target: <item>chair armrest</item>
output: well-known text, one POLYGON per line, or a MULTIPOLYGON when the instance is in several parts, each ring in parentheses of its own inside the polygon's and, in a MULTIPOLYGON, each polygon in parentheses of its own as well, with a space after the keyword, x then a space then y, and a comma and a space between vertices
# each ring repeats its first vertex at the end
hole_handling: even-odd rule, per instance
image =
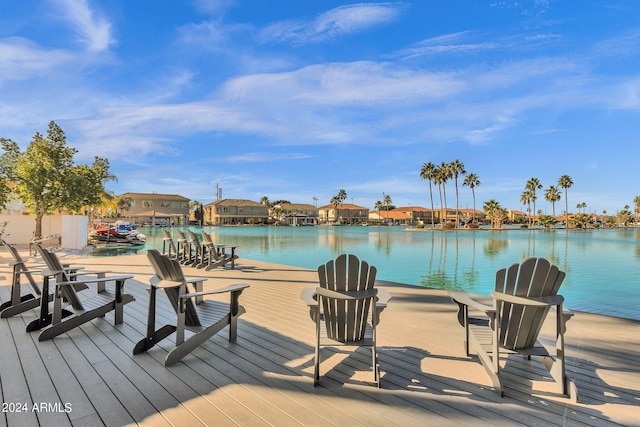
POLYGON ((300 298, 309 306, 317 306, 318 302, 316 298, 316 289, 314 288, 306 288, 301 291, 300 298))
POLYGON ((564 299, 561 295, 557 295, 541 297, 528 297, 518 296, 496 292, 492 292, 491 294, 495 300, 519 305, 539 307, 554 306, 559 305, 563 303, 564 299))
POLYGON ((109 276, 102 278, 97 278, 85 279, 78 281, 70 281, 56 282, 54 286, 66 286, 82 284, 91 283, 96 283, 108 281, 124 281, 130 279, 134 277, 133 275, 122 275, 118 276, 109 276))
POLYGON ((494 307, 489 305, 483 304, 473 299, 467 292, 463 291, 449 291, 449 295, 452 300, 458 304, 468 306, 480 311, 487 313, 494 311, 494 307))
POLYGON ((187 293, 180 295, 180 298, 185 299, 200 296, 216 294, 241 291, 250 286, 247 284, 233 284, 235 285, 230 285, 219 289, 199 292, 195 292, 187 293))

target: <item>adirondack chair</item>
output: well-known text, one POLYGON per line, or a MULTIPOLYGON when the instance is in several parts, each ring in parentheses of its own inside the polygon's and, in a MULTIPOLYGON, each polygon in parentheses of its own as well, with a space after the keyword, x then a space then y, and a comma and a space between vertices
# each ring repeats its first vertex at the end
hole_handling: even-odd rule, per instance
POLYGON ((458 321, 465 329, 465 350, 470 356, 469 345, 473 346, 480 361, 491 378, 494 387, 503 397, 504 391, 500 376, 500 353, 509 354, 516 353, 526 355, 529 360, 533 356, 539 356, 553 378, 559 386, 559 391, 577 402, 578 395, 576 385, 566 376, 565 365, 564 335, 566 328, 566 323, 573 314, 563 308, 563 297, 557 294, 566 274, 543 258, 529 258, 521 264, 515 264, 497 271, 495 289, 492 293, 493 303, 491 307, 471 298, 465 291, 450 291, 450 296, 459 306, 458 321), (556 348, 553 356, 538 340, 538 336, 551 307, 555 307, 556 348), (481 318, 470 316, 470 310, 476 310, 482 314, 481 318))
POLYGON ((41 271, 43 278, 42 295, 49 295, 50 278, 55 280, 54 286, 53 311, 49 312, 49 302, 44 298, 40 298, 40 314, 38 319, 33 321, 27 325, 27 332, 42 330, 39 336, 39 341, 48 340, 96 318, 105 316, 109 311, 114 311, 114 321, 116 325, 123 323, 123 309, 124 305, 135 300, 132 295, 123 293, 125 280, 133 278, 133 275, 106 276, 107 271, 87 271, 77 272, 76 269, 64 267, 56 255, 39 245, 35 246, 48 268, 41 271), (88 288, 88 284, 96 284, 97 292, 90 297, 81 299, 78 294, 79 290, 88 288), (115 291, 107 289, 106 282, 115 282, 115 291), (84 276, 96 274, 95 278, 88 278, 84 276), (67 304, 73 309, 71 310, 62 306, 67 304))
POLYGON ((235 260, 239 258, 235 253, 235 251, 238 246, 229 246, 231 253, 226 253, 227 245, 218 245, 214 243, 210 234, 204 231, 200 231, 203 238, 202 242, 203 252, 206 252, 207 261, 205 266, 205 270, 210 270, 219 266, 223 266, 230 262, 230 269, 235 269, 235 260))
MULTIPOLYGON (((8 264, 12 267, 12 276, 11 295, 10 300, 0 305, 0 318, 7 318, 24 312, 31 309, 37 308, 40 304, 41 291, 40 284, 36 282, 32 274, 37 272, 26 267, 25 262, 15 247, 2 240, 1 244, 7 248, 14 261, 8 264), (28 282, 31 288, 31 293, 25 293, 23 296, 23 289, 21 281, 23 275, 28 282)), ((51 301, 53 295, 49 294, 48 301, 51 301)))
POLYGON ((162 227, 163 241, 163 245, 162 254, 167 255, 171 257, 178 258, 180 254, 175 242, 169 231, 163 228, 162 227))
POLYGON ((149 350, 165 338, 176 332, 175 347, 168 354, 165 359, 165 366, 170 366, 178 362, 188 354, 201 345, 228 325, 229 329, 229 342, 235 342, 237 337, 237 323, 239 316, 246 312, 244 307, 239 304, 239 297, 243 290, 250 286, 246 284, 235 284, 216 290, 202 291, 202 284, 207 278, 185 278, 180 264, 175 260, 163 255, 158 251, 153 249, 148 251, 148 258, 155 274, 150 280, 150 295, 146 337, 137 343, 132 354, 138 354, 149 350), (158 289, 163 289, 177 315, 176 325, 165 325, 156 330, 156 295, 158 289), (229 293, 230 301, 226 303, 203 298, 205 295, 229 293), (193 286, 195 291, 189 290, 193 286))
POLYGON ((301 297, 309 306, 311 319, 316 323, 316 345, 314 357, 314 387, 318 384, 320 376, 320 348, 326 346, 357 346, 370 347, 372 354, 372 367, 376 386, 380 388, 380 374, 376 343, 376 327, 379 322, 381 313, 386 307, 390 298, 389 293, 384 289, 374 287, 377 269, 364 261, 360 261, 356 256, 343 254, 318 267, 319 287, 303 289, 301 297))
POLYGON ((195 261, 195 254, 193 250, 190 242, 187 238, 183 231, 179 230, 175 230, 178 235, 177 242, 177 248, 179 253, 178 258, 180 264, 187 265, 193 264, 195 261))

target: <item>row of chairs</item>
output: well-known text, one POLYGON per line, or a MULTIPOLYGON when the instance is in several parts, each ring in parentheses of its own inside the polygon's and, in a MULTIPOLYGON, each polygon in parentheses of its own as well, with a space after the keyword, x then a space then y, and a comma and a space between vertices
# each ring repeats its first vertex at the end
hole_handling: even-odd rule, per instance
POLYGON ((169 230, 162 229, 163 237, 163 249, 162 253, 176 259, 180 264, 208 270, 218 267, 222 267, 229 263, 231 269, 235 269, 235 260, 239 258, 235 252, 238 246, 229 246, 215 243, 209 233, 201 230, 202 242, 197 234, 190 230, 188 230, 189 239, 185 236, 184 232, 180 230, 176 230, 178 236, 175 242, 169 230), (230 253, 226 252, 230 249, 230 253))

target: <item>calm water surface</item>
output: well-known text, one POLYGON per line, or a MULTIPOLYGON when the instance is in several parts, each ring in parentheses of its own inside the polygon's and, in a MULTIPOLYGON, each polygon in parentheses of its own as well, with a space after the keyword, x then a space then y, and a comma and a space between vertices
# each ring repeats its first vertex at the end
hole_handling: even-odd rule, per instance
MULTIPOLYGON (((488 295, 493 289, 496 270, 532 256, 545 257, 568 273, 561 289, 567 308, 640 320, 640 312, 637 307, 640 297, 640 229, 576 230, 516 230, 412 231, 399 227, 319 227, 190 227, 195 233, 203 229, 211 234, 216 243, 239 246, 237 253, 244 260, 256 260, 315 269, 319 265, 342 253, 353 253, 377 267, 379 279, 442 289, 463 289, 477 294, 488 295)), ((149 236, 145 249, 97 249, 94 254, 98 256, 133 253, 151 248, 162 249, 162 236, 160 228, 144 228, 139 230, 149 236)))

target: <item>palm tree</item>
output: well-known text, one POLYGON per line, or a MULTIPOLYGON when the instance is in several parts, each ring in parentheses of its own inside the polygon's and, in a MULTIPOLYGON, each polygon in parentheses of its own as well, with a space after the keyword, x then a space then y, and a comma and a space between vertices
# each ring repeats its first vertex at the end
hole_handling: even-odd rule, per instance
POLYGON ((530 225, 531 223, 531 202, 532 192, 527 189, 521 194, 520 201, 523 205, 527 205, 527 211, 530 217, 529 220, 530 225))
POLYGON ((568 207, 568 189, 572 187, 573 183, 573 182, 570 176, 566 175, 562 175, 559 179, 558 181, 558 185, 565 190, 565 227, 568 228, 568 220, 569 216, 568 207))
POLYGON ((457 159, 449 164, 449 169, 451 174, 454 179, 455 188, 456 192, 456 228, 459 224, 459 206, 458 185, 458 179, 459 175, 466 175, 466 171, 464 168, 464 164, 457 159))
MULTIPOLYGON (((342 205, 342 209, 340 210, 344 210, 343 207, 343 203, 346 198, 347 198, 347 194, 345 190, 344 189, 340 189, 337 195, 335 196, 331 199, 331 203, 334 204, 334 209, 338 210, 337 209, 337 205, 340 204, 342 205)), ((341 214, 342 216, 342 211, 341 214)))
POLYGON ((496 199, 492 199, 484 203, 483 209, 486 214, 486 216, 490 219, 492 228, 502 228, 502 224, 507 215, 505 209, 501 207, 500 203, 495 200, 496 199))
MULTIPOLYGON (((545 190, 544 195, 545 200, 551 203, 552 205, 552 215, 555 220, 555 202, 559 201, 561 198, 561 194, 557 187, 553 186, 550 186, 549 188, 545 190)), ((555 229, 555 222, 554 224, 553 223, 555 229)))
POLYGON ((537 199, 536 190, 540 189, 544 188, 543 187, 538 178, 533 177, 527 181, 525 188, 531 191, 531 200, 533 203, 533 208, 534 214, 536 211, 536 203, 535 203, 537 199))
POLYGON ((463 186, 467 186, 471 189, 472 193, 473 201, 473 211, 474 209, 473 218, 473 222, 475 222, 476 201, 475 196, 475 190, 474 192, 475 187, 480 185, 480 181, 478 177, 475 173, 470 173, 465 177, 463 182, 463 186))
POLYGON ((387 221, 388 221, 390 206, 392 204, 392 200, 390 195, 383 193, 383 198, 382 202, 383 204, 386 208, 385 210, 387 211, 387 221))
POLYGON ((453 175, 451 169, 450 164, 446 163, 447 162, 442 162, 439 169, 441 175, 442 185, 444 200, 444 211, 445 223, 447 218, 447 209, 446 188, 446 183, 453 175))
POLYGON ((440 166, 436 166, 434 171, 433 178, 433 182, 438 185, 439 194, 440 200, 440 211, 438 215, 440 223, 442 220, 442 210, 443 202, 442 191, 442 187, 445 181, 444 174, 440 166))
POLYGON ((429 181, 429 186, 431 206, 431 216, 432 228, 434 228, 434 207, 432 189, 432 183, 435 177, 435 173, 436 167, 433 163, 429 162, 430 163, 425 163, 421 169, 420 174, 420 179, 429 181))

